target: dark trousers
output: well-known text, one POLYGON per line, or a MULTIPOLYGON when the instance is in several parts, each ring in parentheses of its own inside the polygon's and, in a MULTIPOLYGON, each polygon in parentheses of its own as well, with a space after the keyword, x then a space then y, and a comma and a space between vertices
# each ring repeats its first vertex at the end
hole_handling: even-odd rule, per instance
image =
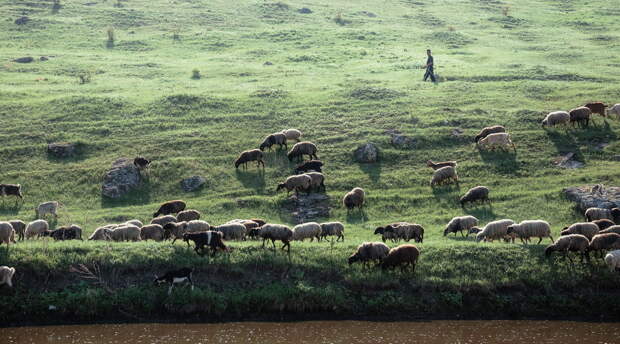
POLYGON ((428 68, 424 76, 424 81, 426 81, 430 76, 431 81, 434 82, 436 81, 435 78, 432 68, 428 68))

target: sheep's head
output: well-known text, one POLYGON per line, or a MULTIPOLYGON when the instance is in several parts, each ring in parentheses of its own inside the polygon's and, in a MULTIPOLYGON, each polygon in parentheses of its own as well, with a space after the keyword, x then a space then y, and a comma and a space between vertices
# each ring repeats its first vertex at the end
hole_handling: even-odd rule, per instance
POLYGON ((155 218, 161 214, 159 212, 155 212, 153 215, 153 218, 155 218))
POLYGON ((260 150, 263 151, 264 151, 265 148, 270 148, 271 146, 269 141, 269 137, 267 138, 263 141, 259 147, 260 150))
POLYGON ((428 167, 432 167, 433 166, 433 162, 431 160, 427 160, 427 165, 428 167))
POLYGON ((278 192, 282 189, 286 189, 286 185, 285 183, 282 183, 278 184, 278 185, 276 189, 276 192, 278 192))
POLYGON ((52 232, 51 230, 46 230, 42 232, 41 235, 45 237, 47 237, 51 236, 52 232))
POLYGON ((515 225, 510 225, 507 227, 506 234, 509 235, 510 235, 514 233, 515 231, 515 225))
POLYGON ((235 163, 235 168, 238 168, 241 163, 242 163, 241 158, 239 158, 235 160, 234 165, 235 163))
POLYGON ((292 150, 291 151, 287 153, 287 157, 289 161, 292 161, 294 157, 296 157, 297 154, 292 150))
POLYGON ((565 227, 565 229, 564 229, 560 232, 560 236, 563 236, 568 235, 573 233, 565 227))
POLYGON ((360 261, 360 259, 358 253, 356 253, 352 255, 348 258, 348 264, 350 265, 356 262, 360 261))
POLYGON ((482 135, 477 135, 476 137, 475 135, 474 142, 478 143, 477 142, 482 138, 482 135))
POLYGON ((555 247, 552 243, 552 245, 547 246, 545 250, 545 257, 550 257, 551 253, 555 251, 555 247))
POLYGON ((384 234, 385 230, 385 228, 383 227, 377 227, 374 232, 375 235, 380 234, 384 234))

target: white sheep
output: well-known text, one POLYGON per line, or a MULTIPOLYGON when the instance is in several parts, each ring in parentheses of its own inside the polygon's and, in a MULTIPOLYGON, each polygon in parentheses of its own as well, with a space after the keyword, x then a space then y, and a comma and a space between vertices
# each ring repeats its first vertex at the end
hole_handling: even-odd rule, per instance
POLYGON ((495 239, 500 239, 505 238, 507 234, 507 230, 508 226, 513 225, 515 222, 509 219, 496 220, 498 221, 489 222, 476 236, 476 241, 479 242, 483 240, 488 241, 492 241, 495 239))
POLYGON ((458 176, 455 168, 451 166, 445 166, 434 171, 430 184, 432 186, 447 183, 453 181, 458 184, 458 176))
POLYGON ((328 222, 326 223, 322 223, 320 224, 321 228, 321 239, 325 238, 328 236, 336 236, 336 241, 340 240, 344 241, 344 225, 340 222, 328 222))
POLYGON ((47 215, 52 215, 56 218, 58 217, 57 212, 58 208, 61 207, 61 203, 56 201, 52 201, 48 202, 40 203, 36 209, 35 208, 36 218, 40 219, 47 215))
POLYGON ((443 236, 445 236, 451 233, 457 234, 457 232, 460 232, 462 236, 465 236, 464 231, 468 234, 466 235, 469 236, 469 230, 473 227, 478 225, 478 219, 470 215, 455 217, 449 222, 444 230, 443 236))
POLYGON ((508 133, 493 133, 479 140, 477 144, 482 148, 489 149, 493 149, 498 148, 505 149, 508 147, 512 147, 516 153, 516 147, 512 141, 508 133))
POLYGON ((0 285, 6 284, 9 288, 13 286, 12 281, 12 279, 15 273, 15 268, 13 267, 4 266, 0 266, 0 285))
POLYGON ((36 236, 41 238, 42 233, 48 230, 49 230, 49 225, 47 221, 45 220, 36 220, 31 222, 26 226, 25 235, 25 239, 29 239, 36 236))
POLYGON ((12 226, 9 222, 3 222, 5 221, 1 222, 0 223, 0 245, 5 242, 9 247, 10 243, 15 243, 15 232, 12 226))
POLYGON ((590 222, 595 220, 606 219, 612 219, 611 212, 611 210, 603 208, 601 208, 591 207, 586 210, 584 215, 585 215, 586 220, 590 222))
POLYGON ((118 227, 118 225, 114 224, 107 224, 109 225, 102 226, 98 228, 92 233, 88 239, 89 240, 102 240, 100 241, 110 240, 110 238, 108 234, 107 233, 108 230, 113 229, 118 227))
POLYGON ((543 238, 546 237, 550 238, 553 244, 554 239, 551 235, 551 228, 548 222, 541 220, 527 220, 517 224, 513 224, 507 227, 507 235, 511 236, 514 243, 514 237, 520 238, 521 242, 524 243, 528 243, 531 237, 538 237, 539 239, 538 244, 540 244, 543 238))
POLYGON ((553 127, 557 125, 568 125, 570 121, 570 114, 566 111, 554 111, 556 112, 551 112, 546 116, 542 122, 542 126, 549 126, 553 127))
POLYGON ((264 248, 266 240, 271 240, 275 251, 275 241, 280 241, 283 243, 282 250, 286 247, 288 247, 288 251, 290 254, 290 241, 294 232, 287 226, 279 224, 266 224, 261 227, 259 227, 257 235, 263 239, 262 247, 264 248))
POLYGON ((618 104, 616 104, 611 107, 607 109, 607 112, 608 116, 615 114, 617 118, 620 118, 620 103, 618 104))
POLYGON ((315 239, 320 240, 321 231, 321 227, 318 223, 314 222, 309 222, 297 225, 293 229, 293 233, 292 240, 299 241, 303 241, 310 238, 311 242, 315 239))
POLYGON ((614 272, 620 270, 620 250, 613 250, 606 254, 604 260, 611 272, 614 272))
POLYGON ((284 129, 286 130, 282 130, 282 132, 286 137, 287 140, 296 140, 298 143, 300 140, 301 135, 302 137, 302 132, 296 129, 284 129))
POLYGON ((128 224, 136 226, 140 228, 143 227, 143 223, 140 220, 134 219, 132 220, 131 220, 124 222, 124 224, 128 224))
POLYGON ((222 233, 223 239, 228 240, 246 240, 247 229, 245 225, 241 223, 226 223, 228 224, 223 224, 219 226, 216 226, 213 230, 217 231, 222 233))
POLYGON ((105 233, 114 241, 141 241, 141 235, 140 228, 136 226, 129 224, 125 224, 113 229, 107 229, 105 233))

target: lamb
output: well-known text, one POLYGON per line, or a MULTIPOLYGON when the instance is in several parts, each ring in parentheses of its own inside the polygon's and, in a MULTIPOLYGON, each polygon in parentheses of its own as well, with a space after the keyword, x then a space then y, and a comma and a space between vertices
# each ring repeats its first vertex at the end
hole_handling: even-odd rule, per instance
POLYGON ((552 244, 546 247, 545 251, 545 255, 547 258, 551 256, 551 253, 556 252, 562 252, 565 259, 568 258, 572 264, 572 259, 568 256, 568 252, 580 252, 582 263, 585 257, 589 262, 589 254, 588 252, 589 242, 588 238, 583 235, 579 234, 569 234, 571 235, 562 236, 559 238, 552 244))
POLYGON ((617 118, 620 118, 620 103, 614 105, 607 110, 607 114, 610 116, 613 114, 615 114, 617 118))
POLYGON ((9 222, 12 226, 18 236, 18 240, 20 241, 24 240, 25 229, 26 227, 26 223, 20 220, 10 220, 9 222))
POLYGON ((541 243, 544 237, 550 238, 552 243, 554 240, 551 234, 551 228, 548 222, 541 220, 527 220, 517 224, 513 224, 507 227, 506 234, 513 237, 515 236, 519 238, 522 243, 528 243, 531 237, 538 237, 539 239, 537 245, 541 243))
POLYGON ((169 284, 168 295, 170 295, 172 291, 174 284, 182 283, 186 281, 191 284, 191 290, 195 289, 191 277, 193 270, 190 268, 182 268, 182 269, 170 271, 166 272, 164 275, 160 276, 155 275, 155 278, 153 282, 156 285, 163 283, 169 284))
POLYGON ((486 127, 481 130, 474 140, 476 143, 480 140, 486 137, 490 134, 497 133, 501 133, 506 132, 505 127, 504 127, 500 125, 496 125, 494 126, 486 127))
POLYGON ((512 147, 516 153, 516 147, 510 138, 510 134, 506 133, 493 133, 495 134, 490 134, 484 138, 479 140, 477 144, 480 148, 496 150, 494 149, 496 148, 506 149, 508 147, 512 147))
POLYGON ((12 280, 12 279, 15 273, 15 268, 13 267, 4 266, 0 266, 0 285, 4 285, 5 284, 9 287, 13 287, 12 280))
POLYGON ((430 183, 431 187, 442 184, 452 181, 456 182, 458 185, 458 176, 455 168, 451 166, 447 166, 436 170, 435 171, 432 178, 430 183))
POLYGON ((586 220, 590 222, 595 220, 606 219, 612 219, 611 210, 603 208, 601 208, 591 207, 586 210, 584 215, 586 220))
POLYGON ((365 192, 362 188, 356 187, 343 196, 343 204, 347 209, 349 211, 356 207, 361 210, 364 205, 365 201, 365 192))
POLYGON ((264 151, 266 147, 270 150, 273 145, 278 145, 281 150, 283 145, 285 149, 288 149, 286 136, 282 133, 276 133, 274 134, 268 135, 264 140, 259 147, 260 151, 264 151))
POLYGON ((364 242, 358 246, 355 253, 348 258, 348 264, 350 265, 356 262, 360 262, 366 267, 369 263, 373 261, 377 264, 380 264, 383 259, 388 255, 390 249, 386 244, 379 242, 364 242))
POLYGON ((177 222, 177 218, 175 216, 169 215, 165 215, 163 216, 157 217, 151 220, 150 224, 158 224, 162 226, 162 227, 169 223, 173 223, 177 222))
POLYGON ((322 189, 323 190, 325 190, 324 180, 325 178, 323 174, 318 172, 309 172, 304 174, 308 176, 311 178, 310 189, 314 189, 318 191, 322 189))
POLYGON ((140 229, 140 238, 145 241, 150 239, 156 241, 160 241, 164 240, 164 230, 162 226, 158 224, 151 224, 143 226, 140 229))
POLYGON ((613 233, 615 233, 620 234, 620 225, 614 225, 598 232, 598 234, 613 233))
POLYGON ((308 155, 310 159, 318 160, 319 159, 317 155, 317 149, 316 145, 310 142, 304 141, 306 142, 299 142, 295 144, 292 148, 287 154, 289 161, 292 161, 295 157, 298 161, 303 160, 303 155, 308 155))
POLYGON ((451 233, 457 234, 457 232, 460 232, 462 236, 465 236, 464 231, 467 233, 473 227, 478 225, 478 220, 476 217, 469 215, 464 216, 455 217, 449 222, 444 230, 443 235, 446 236, 451 233))
POLYGON ((595 224, 596 224, 599 229, 599 231, 602 231, 610 227, 615 225, 616 224, 612 221, 608 219, 602 219, 598 220, 590 221, 595 224))
POLYGON ((606 264, 612 273, 620 270, 620 250, 615 250, 610 252, 605 256, 604 260, 606 264))
POLYGON ((470 203, 479 202, 484 203, 485 201, 490 203, 489 194, 489 188, 485 186, 477 186, 468 190, 459 200, 462 208, 465 208, 465 203, 470 203))
POLYGON ((300 140, 301 135, 302 137, 302 132, 296 129, 284 129, 286 130, 282 130, 282 132, 286 137, 287 140, 296 140, 298 143, 300 140))
POLYGON ((6 243, 7 247, 10 246, 10 243, 16 243, 15 238, 15 232, 12 226, 9 222, 5 222, 4 221, 0 222, 0 246, 2 243, 6 243))
POLYGON ((139 170, 144 170, 148 168, 151 162, 151 161, 141 156, 137 156, 139 157, 134 158, 133 165, 139 170))
POLYGON ((603 259, 603 251, 608 250, 615 250, 620 249, 620 234, 614 233, 606 233, 604 234, 598 234, 594 236, 590 242, 588 249, 591 252, 598 252, 603 259))
POLYGON ((433 168, 431 169, 436 170, 443 167, 450 166, 456 168, 457 164, 457 162, 455 161, 448 161, 438 162, 434 162, 431 160, 427 160, 427 166, 433 168))
POLYGON ((49 225, 47 221, 43 220, 36 220, 31 222, 26 226, 25 233, 25 239, 29 239, 36 236, 41 238, 42 233, 48 230, 49 230, 49 225))
POLYGON ((591 110, 592 114, 596 113, 601 115, 602 117, 606 117, 606 111, 607 105, 601 102, 592 102, 584 105, 584 107, 585 107, 591 110))
POLYGON ((52 201, 48 202, 40 203, 36 209, 35 210, 35 214, 37 219, 41 219, 45 216, 49 214, 49 215, 53 215, 56 219, 58 217, 57 212, 58 208, 61 206, 60 202, 55 201, 52 201))
POLYGON ((293 234, 291 240, 298 241, 303 241, 310 238, 311 242, 316 238, 318 242, 320 239, 322 228, 318 223, 314 222, 309 222, 297 225, 293 229, 293 234))
POLYGON ((336 242, 340 240, 344 242, 344 226, 342 223, 338 222, 328 222, 326 223, 322 223, 320 224, 321 228, 321 234, 320 238, 323 239, 327 237, 328 236, 335 236, 337 237, 336 242))
POLYGON ((296 175, 290 176, 286 179, 284 183, 277 184, 276 192, 282 189, 287 189, 287 196, 293 189, 298 196, 299 191, 309 190, 310 186, 312 182, 312 178, 305 174, 301 175, 296 175))
POLYGON ((254 149, 252 150, 248 150, 241 153, 234 163, 236 170, 242 163, 247 170, 247 163, 252 161, 256 161, 259 168, 262 164, 263 169, 265 166, 263 159, 264 156, 262 151, 258 149, 254 149))
POLYGON ((164 203, 160 205, 159 209, 153 214, 153 218, 155 218, 159 216, 160 215, 164 215, 175 214, 179 212, 184 210, 186 208, 186 204, 184 201, 180 200, 172 200, 174 201, 169 201, 164 203))
POLYGON ((322 172, 321 168, 324 164, 319 160, 307 160, 309 161, 305 161, 295 167, 295 174, 299 174, 313 171, 318 172, 322 172))
POLYGON ((189 240, 194 241, 195 245, 195 252, 200 255, 204 255, 205 247, 206 245, 211 249, 212 253, 211 257, 214 257, 218 249, 225 251, 229 251, 228 247, 224 243, 222 237, 222 233, 215 231, 205 231, 207 232, 187 233, 183 234, 183 240, 187 243, 189 248, 189 240), (202 254, 199 252, 202 251, 202 254))
POLYGON ((228 223, 230 224, 225 224, 212 228, 214 230, 222 233, 224 240, 246 240, 246 236, 247 230, 246 226, 240 223, 228 223))
POLYGON ((585 127, 588 127, 590 119, 592 112, 589 108, 585 107, 579 107, 569 111, 571 125, 574 127, 576 122, 579 126, 585 127))
POLYGON ((178 213, 176 217, 176 222, 182 222, 186 221, 199 220, 201 216, 201 214, 199 211, 191 209, 187 209, 178 213))
POLYGON ((589 239, 590 241, 594 235, 598 234, 599 230, 597 225, 593 223, 575 223, 568 227, 564 227, 560 234, 562 236, 573 234, 579 234, 583 235, 589 239))
POLYGON ((15 196, 16 198, 23 199, 23 195, 21 191, 21 185, 19 184, 0 184, 0 196, 15 196))
POLYGON ((479 242, 483 240, 488 241, 492 241, 495 239, 501 239, 507 236, 507 230, 508 226, 513 225, 515 222, 509 219, 503 219, 499 220, 487 223, 487 224, 476 236, 476 241, 479 242))
POLYGON ((279 240, 283 243, 282 250, 286 247, 288 247, 288 252, 290 255, 290 242, 293 235, 293 231, 288 227, 284 225, 276 224, 266 224, 261 227, 257 230, 257 235, 263 239, 262 247, 264 248, 266 240, 271 240, 274 250, 276 250, 275 241, 279 240))
POLYGON ((570 120, 570 115, 568 112, 564 111, 554 111, 556 112, 551 112, 546 116, 542 122, 543 127, 547 126, 554 127, 558 125, 565 125, 569 124, 570 120))
POLYGON ((117 227, 117 225, 108 225, 97 228, 88 239, 89 240, 100 240, 104 241, 105 240, 111 240, 107 232, 110 229, 117 227))
POLYGON ((106 233, 112 241, 140 241, 141 232, 140 229, 136 226, 128 224, 125 224, 113 229, 106 229, 106 233))
POLYGON ((408 264, 411 268, 413 273, 415 271, 416 264, 421 251, 414 245, 408 244, 404 244, 391 249, 385 258, 381 261, 381 266, 383 270, 397 268, 395 267, 400 266, 402 272, 404 272, 408 264))

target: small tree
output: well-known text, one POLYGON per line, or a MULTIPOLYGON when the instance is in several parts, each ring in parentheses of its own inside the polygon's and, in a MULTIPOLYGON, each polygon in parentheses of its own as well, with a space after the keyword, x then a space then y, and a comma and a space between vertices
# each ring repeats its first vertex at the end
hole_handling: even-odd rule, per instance
POLYGON ((192 74, 191 78, 195 80, 197 80, 201 78, 201 75, 199 70, 195 68, 195 69, 192 70, 192 74))

